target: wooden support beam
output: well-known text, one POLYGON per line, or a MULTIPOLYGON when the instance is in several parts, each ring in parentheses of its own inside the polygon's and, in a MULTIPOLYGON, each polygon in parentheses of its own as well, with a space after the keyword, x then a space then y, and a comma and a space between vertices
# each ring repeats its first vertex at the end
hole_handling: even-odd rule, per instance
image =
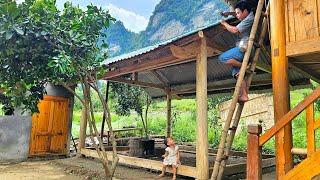
MULTIPOLYGON (((217 81, 208 83, 207 87, 207 91, 209 92, 219 90, 229 90, 234 89, 234 88, 236 81, 234 80, 220 80, 222 81, 217 81)), ((188 88, 179 90, 173 90, 172 93, 173 94, 181 95, 184 94, 188 94, 196 92, 196 87, 192 87, 188 88)), ((272 84, 272 80, 270 79, 265 79, 263 80, 258 80, 254 81, 254 85, 250 86, 252 87, 257 86, 270 85, 272 84)), ((174 87, 172 88, 174 89, 174 87)))
POLYGON ((79 156, 81 152, 79 151, 83 148, 85 148, 86 131, 87 127, 87 116, 86 109, 85 107, 82 111, 82 114, 80 122, 80 128, 79 139, 78 150, 78 154, 79 156))
MULTIPOLYGON (((106 89, 105 100, 106 104, 108 104, 109 92, 110 87, 110 83, 108 80, 106 83, 106 89)), ((103 116, 101 128, 101 132, 100 133, 102 138, 104 135, 104 130, 106 118, 105 114, 103 114, 103 116)))
MULTIPOLYGON (((153 160, 127 156, 118 154, 119 160, 119 164, 122 165, 132 166, 160 171, 162 170, 162 162, 153 160)), ((230 164, 226 166, 226 169, 225 174, 228 175, 232 175, 245 172, 246 163, 240 163, 238 164, 230 164)), ((196 167, 193 167, 184 165, 180 165, 176 174, 189 177, 196 178, 196 167)), ((85 148, 81 149, 81 154, 88 157, 99 158, 99 157, 96 150, 84 149, 85 148)), ((262 167, 265 168, 269 168, 273 166, 274 166, 274 158, 268 158, 263 160, 262 167)), ((111 161, 112 159, 112 153, 107 151, 108 155, 108 160, 111 161)), ((166 171, 172 173, 172 171, 170 167, 168 167, 166 171)), ((118 151, 118 146, 117 149, 118 151)))
POLYGON ((184 59, 188 58, 195 57, 195 54, 192 53, 185 48, 174 45, 171 45, 170 48, 172 55, 177 58, 184 59))
POLYGON ((109 79, 134 72, 148 71, 162 68, 175 65, 190 62, 195 60, 193 58, 189 59, 188 58, 186 59, 177 58, 173 56, 169 55, 164 57, 152 59, 142 60, 134 64, 121 67, 115 68, 107 72, 102 79, 109 79))
POLYGON ((286 50, 286 55, 289 57, 293 57, 305 55, 315 53, 319 53, 320 51, 320 38, 316 38, 318 39, 313 39, 297 42, 292 42, 288 44, 287 43, 286 50))
POLYGON ((314 118, 315 114, 314 113, 314 103, 311 103, 306 109, 306 121, 307 139, 307 156, 310 157, 314 152, 315 154, 316 148, 315 138, 314 121, 315 123, 314 118))
POLYGON ((134 81, 138 81, 139 80, 138 77, 138 72, 133 72, 132 75, 132 80, 134 81))
POLYGON ((150 72, 165 86, 168 86, 169 81, 166 77, 155 70, 151 70, 150 72))
MULTIPOLYGON (((285 5, 284 0, 270 0, 270 15, 271 37, 272 70, 273 91, 274 95, 274 106, 275 124, 284 116, 289 112, 290 108, 289 88, 288 67, 288 59, 286 55, 285 13, 285 5)), ((277 178, 282 179, 288 171, 290 171, 293 167, 293 160, 291 152, 292 146, 292 127, 290 122, 284 128, 277 133, 276 138, 276 172, 277 178)))
POLYGON ((246 179, 249 180, 261 180, 262 178, 262 148, 263 147, 259 146, 259 137, 262 131, 262 129, 261 125, 249 125, 248 128, 248 135, 247 142, 248 140, 247 157, 247 174, 246 179))
POLYGON ((197 110, 196 117, 197 126, 196 131, 196 158, 197 180, 205 180, 209 179, 209 173, 208 150, 208 128, 207 105, 207 50, 206 37, 204 36, 202 30, 198 33, 201 39, 200 53, 197 55, 196 66, 196 112, 197 110))
POLYGON ((171 115, 172 109, 171 103, 172 99, 171 92, 169 92, 171 91, 167 92, 167 137, 171 137, 172 135, 172 113, 171 115))
POLYGON ((226 46, 217 42, 211 41, 207 41, 207 47, 208 47, 212 48, 215 53, 220 54, 228 49, 229 47, 226 46))
POLYGON ((161 85, 150 83, 139 81, 130 80, 119 78, 113 78, 108 80, 115 82, 124 83, 136 86, 151 88, 160 89, 165 90, 167 87, 163 85, 161 85))

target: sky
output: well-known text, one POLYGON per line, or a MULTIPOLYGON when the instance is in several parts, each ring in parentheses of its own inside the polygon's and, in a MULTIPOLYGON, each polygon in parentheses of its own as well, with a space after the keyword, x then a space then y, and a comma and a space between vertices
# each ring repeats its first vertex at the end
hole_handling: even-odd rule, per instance
MULTIPOLYGON (((85 8, 88 4, 92 3, 94 5, 100 6, 109 10, 109 12, 112 16, 118 20, 122 21, 125 27, 129 30, 135 32, 139 32, 145 30, 148 24, 149 19, 155 7, 161 0, 69 0, 75 4, 79 4, 79 6, 85 8)), ((62 8, 64 3, 68 0, 57 0, 57 7, 62 8)))

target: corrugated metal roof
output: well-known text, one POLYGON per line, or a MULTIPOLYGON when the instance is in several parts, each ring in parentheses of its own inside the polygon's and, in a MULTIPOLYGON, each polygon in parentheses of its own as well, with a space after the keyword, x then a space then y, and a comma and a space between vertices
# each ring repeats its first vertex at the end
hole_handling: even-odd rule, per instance
MULTIPOLYGON (((186 38, 186 39, 199 31, 203 31, 207 34, 208 41, 212 41, 226 46, 227 47, 232 47, 237 40, 237 36, 222 29, 218 22, 207 25, 166 41, 129 53, 105 60, 103 64, 109 64, 134 58, 145 54, 150 56, 144 58, 148 60, 153 58, 156 59, 165 56, 166 52, 159 52, 161 51, 160 47, 167 46, 174 42, 178 44, 186 38)), ((195 94, 196 80, 196 70, 195 59, 188 62, 166 67, 154 69, 155 72, 161 75, 167 81, 166 84, 170 86, 171 90, 181 97, 186 97, 195 94)), ((210 87, 209 93, 223 93, 232 91, 236 82, 231 73, 231 69, 218 60, 218 56, 213 56, 208 58, 208 88, 210 87)), ((257 74, 254 76, 251 88, 253 90, 265 91, 267 90, 271 91, 272 87, 271 74, 257 69, 257 74)), ((289 69, 289 77, 291 85, 304 85, 309 83, 308 78, 292 69, 289 69)), ((147 71, 139 71, 139 75, 138 77, 139 81, 154 84, 162 84, 157 77, 152 72, 145 70, 147 71)), ((154 98, 166 97, 166 92, 160 89, 150 88, 144 88, 150 96, 154 98)), ((271 68, 271 60, 266 51, 261 51, 259 59, 259 63, 267 65, 271 68)), ((130 63, 126 65, 124 63, 123 67, 130 67, 130 63)))
MULTIPOLYGON (((165 41, 161 42, 157 44, 142 48, 138 50, 134 51, 124 54, 120 55, 115 57, 109 58, 102 62, 103 65, 107 65, 116 62, 132 58, 136 56, 144 54, 154 50, 158 48, 169 44, 175 41, 193 34, 206 29, 216 26, 220 24, 220 22, 214 22, 216 23, 207 24, 191 31, 185 33, 181 35, 177 36, 165 41)), ((235 19, 233 18, 228 18, 227 20, 231 19, 235 19)))

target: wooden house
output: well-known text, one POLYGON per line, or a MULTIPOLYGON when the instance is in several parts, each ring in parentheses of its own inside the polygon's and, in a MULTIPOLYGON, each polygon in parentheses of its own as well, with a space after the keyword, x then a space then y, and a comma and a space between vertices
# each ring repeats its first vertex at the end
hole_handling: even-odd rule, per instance
MULTIPOLYGON (((248 132, 247 179, 261 179, 261 173, 262 161, 261 148, 271 137, 276 136, 276 174, 278 179, 291 179, 306 178, 310 179, 320 173, 319 161, 320 157, 320 152, 316 150, 315 135, 315 130, 320 127, 320 121, 315 121, 313 104, 320 96, 320 86, 291 111, 289 94, 290 86, 298 86, 310 84, 310 79, 320 83, 320 43, 319 39, 320 33, 320 0, 273 0, 267 1, 261 0, 248 0, 253 4, 258 4, 256 18, 264 17, 269 28, 271 46, 259 46, 261 52, 258 58, 256 73, 251 84, 250 91, 269 90, 273 92, 274 98, 274 115, 275 125, 261 135, 261 126, 248 126, 248 132), (292 132, 291 121, 303 110, 307 110, 307 148, 303 150, 297 150, 301 153, 306 152, 308 157, 294 168, 292 155, 298 152, 292 146, 292 132), (262 9, 267 10, 260 14, 262 9), (264 6, 268 2, 270 6, 264 6)), ((217 56, 234 45, 237 38, 222 28, 218 23, 200 28, 164 42, 130 53, 106 60, 104 64, 108 71, 102 79, 144 87, 152 98, 167 98, 167 135, 171 136, 171 99, 194 95, 196 96, 196 117, 197 121, 196 134, 196 167, 181 167, 177 173, 203 180, 210 179, 212 167, 209 163, 207 101, 208 94, 230 92, 234 91, 236 83, 230 73, 230 69, 218 61, 217 56)), ((143 168, 161 169, 161 164, 145 160, 120 156, 120 162, 128 165, 140 164, 143 168)), ((95 152, 81 146, 81 155, 96 156, 95 152)), ((234 19, 228 19, 229 23, 234 24, 239 23, 234 19)), ((85 127, 81 127, 81 134, 85 133, 85 127)), ((232 0, 230 4, 234 5, 237 0, 232 0)))

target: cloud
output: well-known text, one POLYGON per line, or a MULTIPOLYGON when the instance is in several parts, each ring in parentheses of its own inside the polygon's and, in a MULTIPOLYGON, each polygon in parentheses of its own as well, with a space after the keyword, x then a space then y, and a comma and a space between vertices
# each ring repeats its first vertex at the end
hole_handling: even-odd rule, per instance
POLYGON ((106 8, 107 8, 112 16, 118 20, 122 21, 125 27, 130 30, 134 32, 139 32, 145 30, 148 24, 148 19, 147 19, 144 17, 131 11, 121 8, 118 7, 112 4, 108 4, 106 8))

